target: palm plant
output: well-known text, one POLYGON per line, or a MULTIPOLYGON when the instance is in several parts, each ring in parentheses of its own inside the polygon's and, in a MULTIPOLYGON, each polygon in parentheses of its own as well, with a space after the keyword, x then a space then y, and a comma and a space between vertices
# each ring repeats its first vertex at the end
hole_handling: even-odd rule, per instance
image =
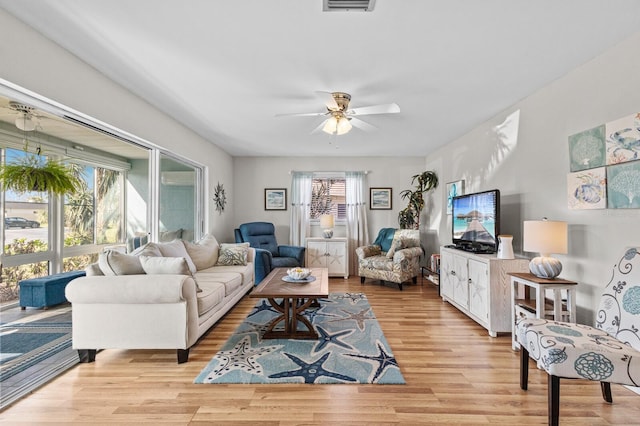
POLYGON ((424 194, 428 191, 438 186, 438 178, 435 172, 431 171, 426 171, 413 176, 411 183, 416 185, 414 190, 407 189, 400 192, 401 199, 408 199, 408 206, 399 212, 398 219, 401 229, 419 229, 420 214, 425 205, 424 194))

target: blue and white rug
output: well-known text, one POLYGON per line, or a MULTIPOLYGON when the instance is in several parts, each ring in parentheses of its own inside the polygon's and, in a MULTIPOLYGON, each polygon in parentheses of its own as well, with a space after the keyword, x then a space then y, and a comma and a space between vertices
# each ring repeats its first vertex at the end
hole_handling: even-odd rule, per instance
POLYGON ((0 386, 2 390, 0 397, 0 410, 14 401, 45 383, 79 362, 77 351, 71 348, 72 331, 71 316, 71 306, 60 309, 42 312, 8 324, 0 324, 0 386))
POLYGON ((308 309, 305 313, 319 335, 319 340, 261 339, 262 335, 271 321, 278 314, 265 299, 260 299, 256 306, 221 349, 197 377, 194 383, 314 383, 318 384, 349 383, 405 384, 398 365, 368 302, 365 295, 360 293, 331 293, 327 299, 319 299, 320 307, 308 309))

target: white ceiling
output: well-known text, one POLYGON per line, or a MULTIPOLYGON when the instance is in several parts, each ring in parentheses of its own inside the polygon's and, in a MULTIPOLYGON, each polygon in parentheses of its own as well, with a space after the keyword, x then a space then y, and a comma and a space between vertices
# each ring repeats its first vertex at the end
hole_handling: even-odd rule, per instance
POLYGON ((377 0, 374 12, 322 12, 322 0, 189 0, 0 0, 0 6, 121 84, 234 156, 422 156, 466 133, 475 126, 613 46, 640 29, 640 0, 377 0), (352 94, 351 107, 394 102, 400 104, 401 114, 368 116, 361 118, 379 129, 368 134, 354 128, 349 134, 337 137, 311 132, 323 119, 316 117, 274 118, 276 113, 321 112, 325 107, 314 91, 342 91, 352 94))

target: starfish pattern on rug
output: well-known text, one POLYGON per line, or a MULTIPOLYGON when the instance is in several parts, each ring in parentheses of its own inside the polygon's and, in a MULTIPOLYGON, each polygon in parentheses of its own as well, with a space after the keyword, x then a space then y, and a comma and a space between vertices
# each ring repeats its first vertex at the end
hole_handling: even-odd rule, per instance
POLYGON ((344 330, 332 333, 319 326, 315 326, 319 335, 318 342, 313 348, 312 353, 316 353, 320 352, 326 348, 330 345, 338 346, 350 350, 356 349, 351 345, 339 340, 341 337, 351 335, 355 330, 344 330))
POLYGON ((335 297, 338 300, 350 300, 351 305, 355 305, 362 300, 366 300, 367 299, 365 294, 363 293, 345 293, 335 297))
POLYGON ((219 365, 208 378, 213 379, 227 373, 232 370, 241 370, 249 373, 262 375, 262 366, 255 360, 259 357, 279 349, 283 346, 272 346, 253 348, 249 337, 247 336, 240 341, 230 350, 218 352, 214 358, 220 361, 219 365))
POLYGON ((398 364, 395 358, 384 350, 384 348, 380 341, 377 341, 376 343, 378 350, 378 354, 373 356, 369 355, 355 354, 345 354, 351 357, 358 358, 366 360, 370 362, 375 366, 377 365, 377 369, 375 371, 371 380, 372 383, 376 383, 377 381, 388 368, 399 368, 398 364))
POLYGON ((371 315, 371 309, 372 308, 368 307, 356 313, 340 309, 347 316, 327 315, 325 316, 331 316, 337 318, 332 320, 327 321, 328 323, 333 322, 346 321, 351 320, 355 321, 360 331, 365 331, 365 325, 364 321, 369 320, 375 320, 375 317, 371 315))
POLYGON ((289 378, 294 377, 302 377, 305 383, 314 383, 318 378, 327 377, 348 382, 358 382, 355 378, 330 371, 324 369, 323 364, 332 353, 325 353, 321 358, 309 363, 289 353, 283 353, 301 368, 294 370, 286 371, 270 375, 269 378, 281 378, 285 377, 289 378))
POLYGON ((266 331, 269 327, 269 323, 256 323, 248 321, 245 321, 244 325, 250 326, 243 330, 238 330, 235 332, 239 335, 243 335, 241 334, 247 335, 256 334, 259 341, 261 340, 261 337, 266 331))
POLYGON ((259 305, 255 306, 253 311, 247 315, 247 318, 257 314, 263 311, 270 311, 276 313, 278 313, 277 312, 266 299, 261 299, 259 305))

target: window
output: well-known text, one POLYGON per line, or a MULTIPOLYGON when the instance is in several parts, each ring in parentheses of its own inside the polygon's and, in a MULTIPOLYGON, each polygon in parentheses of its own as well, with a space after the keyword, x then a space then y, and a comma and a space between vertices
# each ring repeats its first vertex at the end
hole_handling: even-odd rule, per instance
POLYGON ((345 180, 344 176, 337 177, 337 176, 328 177, 319 175, 314 175, 312 182, 312 192, 310 214, 310 219, 319 219, 322 214, 332 214, 336 220, 346 220, 346 203, 345 180))

